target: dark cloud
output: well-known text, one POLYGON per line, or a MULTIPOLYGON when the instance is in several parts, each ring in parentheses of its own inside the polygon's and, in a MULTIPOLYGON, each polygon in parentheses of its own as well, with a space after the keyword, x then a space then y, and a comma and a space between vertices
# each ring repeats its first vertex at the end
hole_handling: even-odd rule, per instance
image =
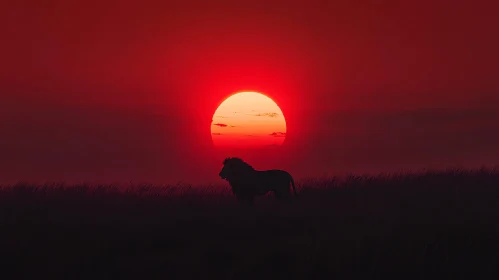
POLYGON ((268 134, 274 137, 285 137, 286 135, 286 133, 284 132, 274 132, 270 134, 268 134))
POLYGON ((217 123, 213 124, 213 125, 221 127, 225 127, 229 126, 226 124, 220 123, 217 123))
POLYGON ((248 115, 257 116, 266 117, 270 117, 274 118, 279 116, 279 114, 277 113, 260 113, 256 114, 250 114, 248 115))

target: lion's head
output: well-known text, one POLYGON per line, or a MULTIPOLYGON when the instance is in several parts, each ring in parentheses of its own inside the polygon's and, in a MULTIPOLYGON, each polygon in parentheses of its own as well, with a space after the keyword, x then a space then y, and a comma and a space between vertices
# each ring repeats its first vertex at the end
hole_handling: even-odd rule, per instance
POLYGON ((255 170, 252 166, 242 160, 242 159, 235 157, 231 158, 226 158, 223 163, 223 167, 219 174, 219 176, 223 179, 230 181, 242 176, 255 170))

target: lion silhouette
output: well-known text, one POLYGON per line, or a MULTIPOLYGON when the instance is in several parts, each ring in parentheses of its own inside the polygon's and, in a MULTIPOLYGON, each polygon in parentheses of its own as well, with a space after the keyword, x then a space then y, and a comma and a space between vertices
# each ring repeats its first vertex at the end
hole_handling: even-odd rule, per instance
POLYGON ((272 170, 264 170, 262 171, 256 170, 250 165, 239 158, 236 157, 228 158, 224 160, 222 169, 219 174, 220 177, 228 181, 234 194, 240 203, 253 205, 255 196, 259 196, 267 194, 269 192, 273 192, 276 199, 280 201, 287 200, 291 197, 290 184, 293 187, 294 195, 297 195, 293 178, 287 171, 274 169, 272 170))

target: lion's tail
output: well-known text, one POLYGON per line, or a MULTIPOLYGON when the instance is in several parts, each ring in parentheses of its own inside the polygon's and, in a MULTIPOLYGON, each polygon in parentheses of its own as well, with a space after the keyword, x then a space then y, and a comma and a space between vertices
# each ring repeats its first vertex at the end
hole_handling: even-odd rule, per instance
POLYGON ((297 196, 297 194, 294 181, 293 177, 290 175, 289 176, 290 180, 294 193, 295 196, 297 196))

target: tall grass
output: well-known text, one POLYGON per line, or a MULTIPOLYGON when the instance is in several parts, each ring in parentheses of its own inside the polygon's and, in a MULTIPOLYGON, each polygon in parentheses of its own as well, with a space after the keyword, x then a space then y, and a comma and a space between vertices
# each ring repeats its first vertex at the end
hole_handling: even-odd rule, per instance
POLYGON ((257 199, 254 209, 238 205, 226 185, 215 186, 161 185, 140 184, 127 186, 53 183, 41 185, 23 183, 0 186, 0 243, 3 274, 13 273, 15 279, 52 278, 77 279, 202 279, 215 277, 221 279, 354 279, 397 277, 405 279, 451 278, 468 279, 496 279, 499 263, 499 171, 494 169, 465 170, 451 169, 443 171, 315 178, 302 179, 298 183, 298 196, 288 203, 276 203, 271 195, 257 199))

